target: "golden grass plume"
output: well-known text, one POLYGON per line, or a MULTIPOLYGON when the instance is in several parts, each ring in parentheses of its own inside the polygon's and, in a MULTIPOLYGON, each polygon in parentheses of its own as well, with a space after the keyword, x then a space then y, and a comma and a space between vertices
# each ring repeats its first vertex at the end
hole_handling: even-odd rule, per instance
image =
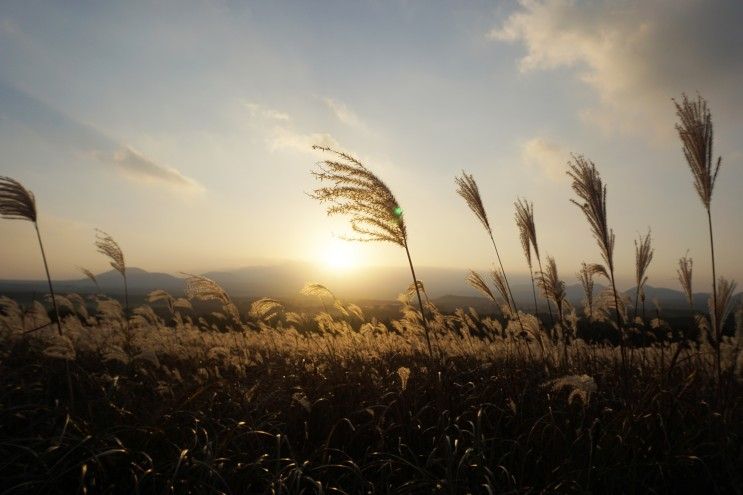
POLYGON ((468 206, 484 226, 488 232, 492 233, 492 231, 480 193, 479 188, 473 176, 463 171, 461 177, 456 177, 455 181, 457 185, 457 192, 465 201, 468 206))
POLYGON ((683 290, 687 300, 687 301, 691 307, 693 304, 692 280, 693 268, 693 259, 685 255, 679 259, 677 273, 679 282, 683 290))
POLYGON ((28 191, 21 183, 9 177, 0 176, 0 217, 7 219, 18 219, 36 222, 37 216, 35 198, 32 192, 28 191))
POLYGON ((677 131, 681 140, 685 157, 693 176, 695 188, 706 209, 710 207, 713 190, 721 164, 721 156, 714 162, 712 153, 713 143, 713 128, 710 111, 706 101, 699 95, 696 100, 690 100, 684 93, 680 102, 673 100, 675 105, 679 122, 676 126, 677 131))
POLYGON ((100 253, 106 256, 110 259, 110 265, 116 270, 125 276, 126 266, 124 255, 122 250, 117 242, 107 233, 99 229, 95 229, 96 233, 96 238, 95 245, 100 253))
POLYGON ((404 247, 407 241, 407 232, 402 209, 391 191, 385 183, 359 161, 350 155, 327 147, 313 146, 313 149, 329 152, 337 156, 337 160, 324 160, 312 174, 322 183, 329 183, 329 186, 317 188, 309 195, 320 202, 328 204, 327 211, 328 215, 345 215, 350 217, 351 227, 358 236, 347 239, 362 241, 388 241, 404 247))

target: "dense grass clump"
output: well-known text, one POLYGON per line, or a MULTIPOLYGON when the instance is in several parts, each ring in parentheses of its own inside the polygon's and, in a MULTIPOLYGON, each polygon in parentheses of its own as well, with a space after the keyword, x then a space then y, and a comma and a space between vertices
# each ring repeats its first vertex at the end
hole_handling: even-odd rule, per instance
MULTIPOLYGON (((217 332, 176 315, 173 327, 140 309, 128 328, 114 309, 86 320, 75 314, 64 318, 62 337, 52 328, 25 334, 22 329, 45 315, 21 311, 5 298, 0 323, 0 493, 269 493, 416 493, 731 492, 743 486, 743 385, 735 380, 736 340, 727 338, 722 347, 725 382, 721 393, 717 392, 715 346, 702 342, 698 347, 669 342, 631 350, 628 374, 623 372, 619 348, 572 339, 563 357, 563 345, 537 334, 524 333, 513 320, 505 327, 497 320, 461 310, 450 316, 437 313, 432 327, 437 359, 430 360, 419 313, 406 304, 404 318, 386 324, 336 312, 321 314, 323 325, 309 329, 278 319, 273 327, 260 323, 229 332, 217 332), (64 369, 70 367, 70 388, 64 369)), ((537 326, 530 315, 522 315, 525 327, 537 326)))

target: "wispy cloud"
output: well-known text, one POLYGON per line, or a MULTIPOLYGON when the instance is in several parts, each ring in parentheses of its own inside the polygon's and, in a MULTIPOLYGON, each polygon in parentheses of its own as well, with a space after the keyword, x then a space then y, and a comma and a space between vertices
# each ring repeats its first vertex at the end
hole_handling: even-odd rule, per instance
POLYGON ((342 102, 328 97, 323 98, 323 100, 326 105, 332 112, 339 121, 348 126, 364 131, 368 130, 367 126, 349 106, 342 102))
POLYGON ((249 112, 251 116, 274 121, 284 122, 288 122, 292 119, 287 113, 264 106, 254 102, 243 102, 243 104, 249 112))
POLYGON ((42 138, 59 146, 75 152, 94 156, 103 163, 112 165, 125 177, 136 182, 165 186, 193 191, 204 191, 203 187, 193 179, 185 176, 177 169, 160 164, 136 151, 129 146, 121 144, 93 126, 80 122, 37 99, 21 91, 0 83, 0 117, 30 129, 42 138))
POLYGON ((191 178, 184 176, 181 172, 176 169, 159 164, 138 152, 130 147, 122 147, 113 153, 108 159, 119 168, 122 173, 132 180, 153 184, 161 184, 168 185, 175 188, 189 190, 195 192, 203 192, 203 186, 191 178))
POLYGON ((525 73, 566 67, 574 69, 581 81, 595 90, 600 100, 598 107, 582 110, 582 118, 593 124, 599 124, 603 129, 645 132, 654 126, 663 133, 673 133, 667 124, 668 118, 673 112, 669 99, 683 91, 692 92, 698 90, 705 94, 722 90, 728 104, 743 109, 743 100, 737 90, 743 83, 743 61, 737 48, 743 44, 743 33, 737 24, 743 15, 743 3, 726 0, 709 1, 681 0, 672 3, 656 0, 620 3, 607 0, 592 2, 580 2, 573 0, 521 0, 519 9, 487 34, 493 40, 524 43, 526 54, 520 59, 520 70, 525 73))
POLYGON ((565 180, 565 175, 569 154, 567 150, 560 145, 540 137, 536 137, 525 142, 522 147, 522 160, 527 166, 532 167, 540 171, 543 175, 551 180, 558 181, 565 180))
POLYGON ((272 133, 268 139, 269 148, 273 151, 280 150, 291 150, 306 153, 315 153, 311 146, 315 146, 331 147, 336 149, 340 148, 339 143, 329 133, 307 133, 297 132, 291 129, 284 127, 277 127, 272 133))
POLYGON ((242 102, 250 115, 253 127, 259 132, 264 133, 266 144, 270 151, 289 151, 310 154, 317 154, 317 151, 311 148, 314 146, 332 147, 338 149, 339 145, 338 141, 328 133, 322 132, 306 132, 298 129, 289 114, 255 102, 242 102))

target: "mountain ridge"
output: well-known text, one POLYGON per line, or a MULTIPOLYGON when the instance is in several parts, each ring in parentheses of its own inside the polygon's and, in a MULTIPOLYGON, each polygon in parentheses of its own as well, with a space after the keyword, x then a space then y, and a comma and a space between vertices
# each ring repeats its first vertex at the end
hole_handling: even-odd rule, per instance
MULTIPOLYGON (((307 282, 320 282, 343 299, 362 299, 393 300, 410 285, 408 273, 396 267, 374 267, 348 273, 328 272, 309 264, 293 262, 283 264, 251 266, 235 269, 206 272, 202 275, 217 281, 232 297, 252 298, 263 297, 295 297, 307 282)), ((477 306, 493 305, 488 300, 482 297, 465 282, 466 270, 462 269, 421 267, 418 271, 432 300, 452 301, 458 298, 475 302, 477 306)), ((167 273, 151 272, 131 266, 127 271, 127 280, 130 294, 145 294, 158 288, 176 294, 182 294, 185 288, 184 279, 167 273)), ((646 297, 646 310, 652 310, 656 298, 664 308, 689 309, 684 293, 678 290, 647 285, 645 289, 646 297)), ((13 293, 47 293, 48 289, 46 280, 0 280, 0 294, 13 293)), ((530 278, 517 275, 510 278, 515 301, 527 310, 533 307, 533 296, 530 278)), ((77 292, 82 293, 93 293, 99 291, 89 278, 54 280, 55 290, 61 293, 77 292)), ((96 275, 100 291, 113 295, 123 294, 123 282, 120 274, 113 269, 96 275)), ((578 283, 566 285, 567 299, 574 305, 582 305, 584 294, 582 286, 578 283)), ((694 309, 706 310, 709 293, 694 293, 694 309)), ((621 292, 634 307, 635 287, 621 292)), ((594 287, 594 297, 598 296, 606 287, 597 282, 594 287)), ((544 299, 536 292, 540 306, 544 306, 544 299)), ((739 300, 743 298, 743 293, 738 293, 733 297, 739 300)))

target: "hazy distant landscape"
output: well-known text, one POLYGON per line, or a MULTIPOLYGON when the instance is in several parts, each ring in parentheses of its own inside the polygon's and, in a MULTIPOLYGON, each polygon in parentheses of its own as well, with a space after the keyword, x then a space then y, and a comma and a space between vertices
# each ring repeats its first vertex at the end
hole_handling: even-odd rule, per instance
MULTIPOLYGON (((257 299, 261 297, 275 297, 291 304, 308 300, 298 294, 309 280, 321 280, 337 294, 345 299, 362 303, 374 301, 390 303, 395 301, 400 291, 408 285, 406 274, 398 267, 383 267, 361 268, 355 270, 352 277, 330 273, 325 269, 311 264, 286 263, 274 265, 248 267, 236 270, 208 272, 202 275, 215 281, 234 297, 240 299, 257 299)), ((420 271, 426 282, 426 290, 435 303, 449 311, 459 307, 474 307, 479 311, 498 311, 497 305, 482 296, 465 281, 467 270, 421 267, 420 271)), ((144 300, 146 295, 157 289, 162 289, 182 297, 185 288, 183 276, 149 272, 130 266, 127 271, 130 295, 144 300)), ((689 306, 682 291, 648 285, 644 289, 651 306, 656 299, 662 310, 688 312, 689 306)), ((0 292, 24 300, 41 297, 48 289, 44 280, 0 280, 0 292)), ((114 270, 95 275, 101 291, 116 298, 124 295, 120 274, 114 270)), ((512 277, 513 297, 519 305, 528 305, 533 298, 528 276, 512 277)), ((97 290, 86 277, 74 280, 58 280, 55 285, 63 292, 93 294, 97 290)), ((585 292, 578 282, 566 286, 566 299, 576 306, 581 305, 585 292)), ((694 293, 694 309, 701 311, 706 310, 709 292, 694 293)), ((593 290, 596 295, 600 294, 606 287, 597 282, 593 290)), ((634 297, 635 287, 624 291, 629 298, 634 297)), ((740 301, 743 296, 740 292, 733 296, 733 301, 740 301)), ((545 298, 538 294, 538 299, 544 304, 545 298)))

